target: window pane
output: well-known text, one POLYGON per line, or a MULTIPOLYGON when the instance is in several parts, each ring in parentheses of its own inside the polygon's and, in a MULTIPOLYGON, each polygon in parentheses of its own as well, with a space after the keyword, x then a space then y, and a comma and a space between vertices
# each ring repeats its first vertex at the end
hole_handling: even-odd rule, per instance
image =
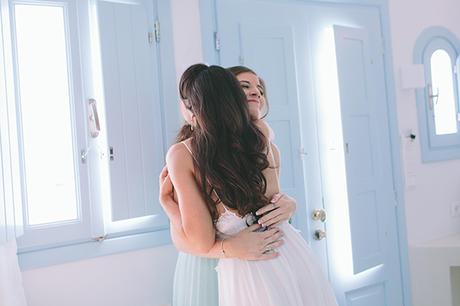
POLYGON ((23 5, 14 5, 17 46, 17 50, 23 142, 27 198, 28 224, 32 225, 78 219, 76 176, 74 157, 71 112, 71 95, 69 85, 69 78, 64 15, 64 8, 55 6, 23 5))
POLYGON ((434 98, 433 102, 435 125, 436 135, 452 134, 457 132, 457 128, 456 111, 454 93, 452 63, 450 57, 446 51, 438 48, 431 56, 431 73, 433 93, 434 95, 439 94, 438 99, 434 98))

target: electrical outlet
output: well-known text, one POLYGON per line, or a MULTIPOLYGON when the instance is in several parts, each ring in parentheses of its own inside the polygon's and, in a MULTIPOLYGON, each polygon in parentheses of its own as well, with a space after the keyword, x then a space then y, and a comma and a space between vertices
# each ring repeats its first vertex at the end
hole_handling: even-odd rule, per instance
POLYGON ((451 216, 454 217, 460 217, 460 201, 456 202, 455 202, 451 204, 451 216))

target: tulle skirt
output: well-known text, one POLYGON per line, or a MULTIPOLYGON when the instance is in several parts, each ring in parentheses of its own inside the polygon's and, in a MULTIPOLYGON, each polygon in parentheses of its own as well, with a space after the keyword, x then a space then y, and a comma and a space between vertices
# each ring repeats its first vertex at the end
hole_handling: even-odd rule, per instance
POLYGON ((281 226, 284 233, 284 243, 279 249, 279 256, 274 259, 262 261, 245 261, 231 258, 220 260, 217 268, 219 288, 219 306, 337 306, 335 296, 327 279, 315 258, 311 249, 301 235, 290 225, 286 223, 281 226))
POLYGON ((190 254, 180 252, 177 260, 174 279, 173 296, 173 306, 218 306, 218 288, 217 273, 215 269, 218 260, 195 256, 190 254))

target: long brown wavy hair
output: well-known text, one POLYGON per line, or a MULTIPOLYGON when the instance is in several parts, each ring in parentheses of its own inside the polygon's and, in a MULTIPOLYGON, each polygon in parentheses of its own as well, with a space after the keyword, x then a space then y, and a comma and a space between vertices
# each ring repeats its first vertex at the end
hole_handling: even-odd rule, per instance
MULTIPOLYGON (((265 81, 259 76, 258 76, 256 72, 249 68, 245 66, 234 66, 227 68, 235 77, 242 73, 246 73, 247 72, 251 73, 257 76, 264 91, 265 106, 265 111, 264 115, 262 115, 261 119, 263 119, 268 115, 269 109, 269 105, 267 93, 267 89, 265 81)), ((179 131, 176 137, 176 142, 180 142, 191 137, 192 133, 192 129, 190 124, 184 124, 179 131)))
POLYGON ((238 81, 232 73, 220 66, 209 66, 202 64, 195 64, 188 68, 182 76, 179 85, 180 96, 184 105, 195 116, 196 124, 193 129, 188 125, 183 127, 178 136, 178 140, 182 140, 187 133, 191 140, 191 149, 193 153, 195 170, 199 173, 202 194, 214 220, 218 217, 216 205, 218 201, 213 200, 212 194, 214 189, 223 204, 237 211, 242 216, 255 211, 269 202, 265 195, 267 184, 262 171, 269 166, 266 154, 267 150, 267 142, 263 134, 251 121, 245 95, 238 81))

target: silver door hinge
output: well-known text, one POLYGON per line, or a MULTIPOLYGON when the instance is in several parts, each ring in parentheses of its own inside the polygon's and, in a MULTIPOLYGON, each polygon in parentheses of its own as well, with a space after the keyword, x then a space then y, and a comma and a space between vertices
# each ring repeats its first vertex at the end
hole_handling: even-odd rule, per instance
POLYGON ((155 40, 158 44, 160 41, 160 24, 159 20, 156 20, 154 24, 154 34, 155 40))
POLYGON ((218 34, 218 32, 214 32, 214 46, 216 51, 220 51, 221 47, 221 43, 220 38, 218 34))
POLYGON ((110 146, 109 149, 109 159, 110 161, 114 161, 114 151, 113 146, 110 146))

